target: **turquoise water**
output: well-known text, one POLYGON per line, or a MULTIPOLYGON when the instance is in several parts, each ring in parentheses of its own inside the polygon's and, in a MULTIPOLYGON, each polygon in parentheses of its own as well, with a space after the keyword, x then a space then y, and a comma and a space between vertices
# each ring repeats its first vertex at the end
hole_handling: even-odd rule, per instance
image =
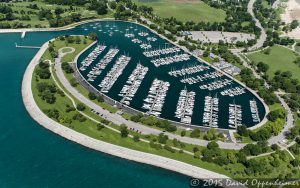
MULTIPOLYGON (((39 187, 131 187, 129 188, 152 187, 189 187, 189 178, 185 176, 158 168, 129 161, 110 156, 91 150, 85 148, 77 144, 71 142, 46 130, 33 121, 26 111, 22 102, 21 93, 21 85, 23 74, 27 65, 38 50, 26 49, 15 49, 15 41, 19 44, 34 45, 40 45, 57 35, 64 34, 67 32, 44 32, 45 33, 27 33, 25 39, 20 39, 20 34, 0 34, 0 89, 1 87, 0 99, 0 187, 39 187)), ((68 32, 79 33, 76 29, 68 32)))
MULTIPOLYGON (((103 72, 96 78, 94 82, 90 82, 94 87, 100 90, 99 85, 109 71, 110 71, 116 60, 121 54, 125 54, 131 57, 131 60, 125 68, 123 72, 115 83, 106 95, 107 95, 115 100, 119 101, 123 98, 118 95, 132 72, 138 63, 149 68, 149 70, 132 100, 129 106, 140 111, 147 112, 142 107, 152 83, 155 78, 165 81, 169 81, 170 85, 160 117, 175 121, 180 121, 180 119, 175 118, 176 105, 179 97, 180 91, 186 87, 190 91, 196 92, 194 111, 191 124, 196 125, 203 125, 202 121, 204 109, 204 100, 205 96, 217 96, 219 100, 218 124, 219 128, 223 128, 228 129, 229 104, 233 104, 234 103, 242 106, 242 124, 250 127, 256 124, 252 118, 250 109, 249 100, 255 99, 258 107, 260 119, 262 120, 265 115, 265 110, 262 103, 250 92, 247 89, 245 94, 239 95, 234 97, 224 96, 220 94, 221 91, 239 86, 239 84, 235 82, 229 86, 212 91, 206 90, 202 90, 198 87, 203 84, 207 84, 216 81, 224 80, 225 78, 230 79, 225 76, 215 79, 211 79, 198 83, 190 85, 179 82, 185 77, 176 77, 170 76, 167 72, 173 69, 179 69, 185 66, 190 65, 195 63, 205 65, 192 56, 190 60, 156 67, 150 62, 151 58, 146 57, 142 54, 144 50, 139 47, 139 44, 135 44, 131 42, 132 38, 127 38, 124 36, 126 32, 133 33, 135 37, 152 46, 150 50, 174 46, 167 41, 152 33, 146 28, 142 26, 126 22, 105 21, 97 23, 83 25, 77 28, 81 32, 92 31, 97 32, 100 44, 104 44, 108 47, 104 51, 85 71, 81 71, 82 74, 86 79, 89 72, 108 51, 110 47, 115 47, 120 50, 113 60, 108 64, 103 72), (146 38, 148 37, 156 37, 157 41, 148 43, 146 38), (142 31, 150 34, 146 37, 143 37, 142 37, 137 34, 142 31), (114 33, 110 36, 108 33, 114 33)), ((206 73, 216 72, 212 67, 211 69, 198 73, 193 74, 190 76, 200 76, 206 73)), ((94 49, 91 48, 79 58, 78 63, 79 68, 81 61, 94 49)), ((160 57, 167 57, 171 55, 162 55, 160 57)), ((180 53, 184 53, 182 50, 180 53)))

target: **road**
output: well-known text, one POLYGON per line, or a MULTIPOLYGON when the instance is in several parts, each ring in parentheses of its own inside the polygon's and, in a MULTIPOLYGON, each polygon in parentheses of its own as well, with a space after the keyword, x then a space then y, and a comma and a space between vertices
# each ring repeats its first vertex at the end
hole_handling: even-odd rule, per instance
POLYGON ((268 141, 269 144, 275 144, 282 143, 282 142, 285 138, 285 134, 292 128, 294 124, 294 120, 293 113, 287 104, 284 100, 284 99, 279 95, 283 93, 275 92, 276 95, 282 105, 286 110, 288 113, 286 120, 286 122, 282 131, 277 136, 271 137, 268 141))
POLYGON ((264 29, 259 21, 255 16, 254 11, 253 13, 254 4, 256 0, 250 0, 248 4, 247 11, 252 17, 255 22, 255 25, 259 28, 261 29, 261 34, 259 38, 258 40, 257 38, 257 43, 254 45, 248 48, 249 51, 255 50, 262 47, 267 37, 266 33, 264 29))

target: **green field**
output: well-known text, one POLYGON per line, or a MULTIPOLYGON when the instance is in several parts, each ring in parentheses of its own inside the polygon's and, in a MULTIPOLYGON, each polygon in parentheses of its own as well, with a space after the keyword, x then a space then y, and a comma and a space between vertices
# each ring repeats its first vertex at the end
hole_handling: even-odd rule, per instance
MULTIPOLYGON (((62 15, 61 13, 61 17, 65 17, 69 16, 74 13, 78 13, 81 14, 81 19, 95 18, 112 17, 112 12, 110 12, 106 15, 103 16, 99 15, 94 11, 87 10, 87 8, 83 6, 72 6, 74 10, 68 10, 71 6, 61 5, 51 4, 47 4, 41 0, 37 0, 32 2, 23 1, 17 2, 2 3, 0 4, 9 5, 12 9, 13 11, 15 16, 20 17, 23 15, 21 11, 24 11, 26 16, 28 12, 31 20, 21 20, 17 19, 9 22, 11 23, 20 22, 24 25, 30 24, 32 28, 33 27, 49 27, 49 23, 46 19, 42 20, 39 19, 37 14, 42 8, 51 10, 52 13, 54 13, 54 10, 58 7, 69 11, 65 11, 62 15), (31 4, 35 4, 37 5, 39 9, 38 10, 32 9, 28 7, 31 4)), ((0 23, 3 22, 8 22, 6 21, 0 21, 0 23)))
POLYGON ((134 2, 138 5, 144 5, 148 6, 153 7, 155 13, 159 16, 165 18, 170 17, 174 17, 181 21, 191 21, 198 22, 202 21, 209 22, 221 22, 225 21, 226 14, 224 10, 218 9, 213 8, 203 2, 199 0, 178 0, 174 1, 170 0, 134 0, 134 2))
POLYGON ((297 55, 292 51, 286 48, 279 46, 273 46, 274 47, 271 47, 270 55, 262 53, 264 52, 259 52, 251 54, 247 56, 249 59, 255 63, 261 62, 265 63, 269 65, 269 69, 267 72, 268 75, 272 77, 276 71, 280 70, 283 71, 288 71, 292 72, 294 78, 300 80, 300 67, 294 63, 293 62, 297 57, 297 55))

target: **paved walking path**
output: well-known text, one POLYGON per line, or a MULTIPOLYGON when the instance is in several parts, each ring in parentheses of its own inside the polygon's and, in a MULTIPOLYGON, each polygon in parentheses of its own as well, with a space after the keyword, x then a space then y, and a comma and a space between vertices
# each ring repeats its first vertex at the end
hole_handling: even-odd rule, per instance
POLYGON ((256 0, 250 0, 248 4, 247 10, 252 17, 255 22, 255 25, 259 28, 261 29, 261 34, 259 38, 258 40, 257 38, 257 43, 253 46, 249 47, 249 51, 255 50, 262 47, 267 37, 266 33, 264 29, 259 21, 255 16, 253 9, 254 9, 254 4, 256 0))
POLYGON ((47 48, 48 44, 49 43, 45 43, 29 64, 27 68, 23 77, 22 86, 22 96, 24 104, 27 110, 31 117, 41 125, 47 129, 67 139, 75 142, 85 146, 92 149, 116 156, 127 159, 163 168, 181 173, 191 177, 200 178, 230 178, 226 176, 204 169, 187 164, 182 162, 171 159, 133 150, 115 145, 111 144, 98 140, 94 139, 83 134, 77 132, 64 126, 47 117, 39 108, 36 104, 34 100, 31 88, 32 78, 33 72, 36 65, 38 65, 40 58, 47 48))

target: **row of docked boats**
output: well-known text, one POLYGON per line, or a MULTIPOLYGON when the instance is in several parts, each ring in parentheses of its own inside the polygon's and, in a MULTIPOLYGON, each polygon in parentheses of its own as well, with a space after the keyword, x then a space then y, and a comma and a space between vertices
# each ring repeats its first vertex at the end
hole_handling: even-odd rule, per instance
POLYGON ((172 70, 167 73, 171 76, 177 77, 178 76, 183 76, 192 74, 204 71, 205 70, 211 69, 208 67, 210 66, 198 65, 194 65, 196 66, 191 66, 176 70, 177 69, 170 69, 172 70))
POLYGON ((143 44, 140 44, 140 48, 144 49, 144 50, 152 48, 152 45, 148 43, 149 44, 145 43, 141 43, 143 44))
POLYGON ((116 61, 116 62, 106 76, 99 85, 100 89, 101 87, 101 92, 106 93, 109 91, 118 78, 123 72, 123 71, 131 59, 130 57, 123 55, 121 55, 116 61))
POLYGON ((229 127, 234 128, 236 129, 237 127, 242 125, 242 109, 241 105, 231 104, 229 104, 229 110, 228 125, 229 127))
POLYGON ((166 95, 170 85, 170 84, 171 83, 156 79, 155 79, 152 84, 149 91, 148 95, 146 99, 144 99, 144 103, 142 107, 144 109, 148 110, 147 113, 151 115, 158 116, 160 116, 165 100, 166 95))
POLYGON ((223 79, 225 80, 220 80, 212 82, 208 84, 204 84, 198 87, 203 90, 207 89, 207 90, 211 91, 223 88, 227 86, 232 84, 233 82, 234 81, 227 79, 223 79))
POLYGON ((192 92, 188 92, 185 88, 184 90, 181 90, 176 110, 175 115, 176 118, 180 118, 182 123, 189 124, 191 124, 191 120, 193 112, 195 99, 195 92, 191 91, 192 92))
POLYGON ((130 103, 135 94, 139 88, 144 78, 148 71, 148 67, 145 67, 143 66, 139 63, 132 73, 129 77, 119 94, 122 98, 120 102, 126 104, 126 105, 130 105, 130 103))
POLYGON ((142 31, 137 34, 140 36, 144 36, 142 37, 147 36, 150 34, 147 32, 142 31))
POLYGON ((245 88, 238 86, 233 88, 227 89, 226 89, 220 92, 222 94, 220 95, 233 97, 236 96, 241 95, 245 93, 245 88))
POLYGON ((119 51, 119 50, 115 48, 111 48, 105 56, 96 64, 88 74, 87 77, 88 77, 88 81, 93 82, 101 73, 112 60, 117 54, 119 51))
POLYGON ((80 69, 81 71, 85 71, 87 67, 89 67, 92 62, 103 52, 106 47, 107 46, 101 45, 97 45, 95 49, 91 52, 90 53, 81 63, 80 69))
POLYGON ((128 33, 126 30, 126 33, 123 35, 127 38, 132 38, 136 36, 132 33, 128 33))
POLYGON ((210 127, 214 127, 214 128, 218 127, 218 121, 219 103, 219 98, 215 97, 207 96, 205 96, 204 107, 203 119, 202 119, 204 127, 205 126, 210 127))
POLYGON ((157 38, 155 37, 147 37, 147 41, 153 42, 157 41, 157 38))
POLYGON ((260 120, 258 109, 256 100, 252 99, 254 100, 250 100, 249 102, 250 104, 250 108, 252 116, 253 122, 257 123, 261 121, 260 120))
POLYGON ((166 65, 174 63, 179 62, 190 60, 190 55, 189 55, 185 53, 181 54, 175 55, 172 56, 160 58, 154 59, 153 59, 149 62, 153 63, 156 67, 158 67, 162 65, 166 65))
POLYGON ((180 48, 175 46, 175 47, 166 48, 154 50, 148 51, 144 51, 143 54, 147 57, 153 57, 157 56, 170 54, 175 53, 177 53, 181 51, 180 48))
POLYGON ((142 43, 142 40, 135 38, 131 40, 133 43, 137 43, 138 44, 142 43))
POLYGON ((179 81, 182 83, 188 84, 190 85, 195 84, 201 82, 205 80, 218 78, 224 75, 222 73, 218 71, 213 71, 215 72, 206 73, 202 75, 200 75, 189 77, 184 78, 179 81))

